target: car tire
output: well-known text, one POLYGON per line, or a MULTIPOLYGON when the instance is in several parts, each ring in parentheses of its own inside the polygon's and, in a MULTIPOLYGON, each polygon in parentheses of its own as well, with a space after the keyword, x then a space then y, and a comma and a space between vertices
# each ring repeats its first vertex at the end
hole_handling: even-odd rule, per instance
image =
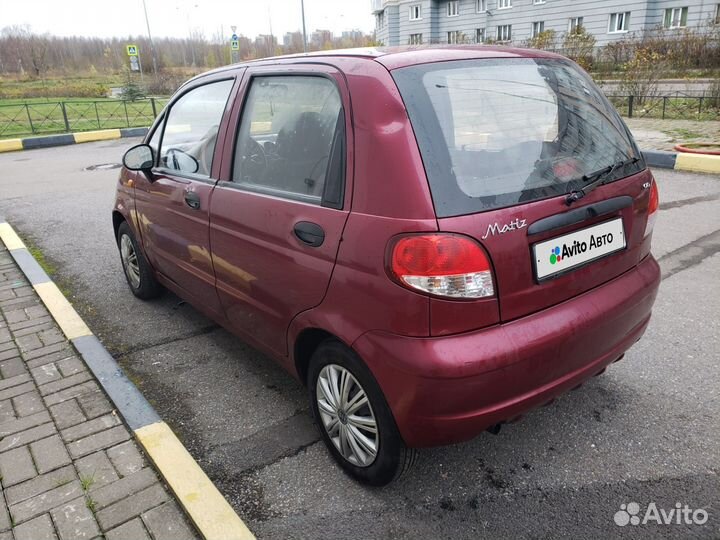
POLYGON ((162 294, 164 290, 155 278, 154 273, 138 244, 134 235, 127 222, 123 222, 118 228, 117 241, 124 273, 128 284, 133 294, 137 297, 144 300, 155 298, 162 294))
POLYGON ((331 454, 346 473, 362 483, 374 486, 384 486, 407 472, 415 462, 417 451, 406 447, 400 434, 391 411, 378 384, 369 370, 355 352, 333 338, 322 343, 312 355, 308 371, 308 386, 310 403, 314 419, 331 454), (347 385, 344 400, 342 394, 343 380, 347 385), (367 405, 357 406, 364 401, 363 395, 367 400, 367 405), (336 405, 339 396, 341 406, 336 405), (371 433, 374 423, 375 433, 371 433))

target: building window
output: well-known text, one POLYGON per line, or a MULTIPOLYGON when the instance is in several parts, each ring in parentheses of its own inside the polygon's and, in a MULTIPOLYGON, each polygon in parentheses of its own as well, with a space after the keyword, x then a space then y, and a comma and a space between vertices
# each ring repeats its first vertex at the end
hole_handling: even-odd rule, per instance
POLYGON ((386 12, 382 11, 377 14, 376 19, 376 24, 378 29, 381 29, 385 27, 385 13, 386 12))
POLYGON ((485 41, 485 28, 480 28, 476 30, 476 42, 479 43, 484 43, 485 41))
POLYGON ((498 0, 498 9, 504 9, 511 8, 512 6, 512 0, 498 0))
POLYGON ((680 8, 673 8, 665 9, 664 21, 663 26, 666 28, 681 28, 687 26, 688 7, 682 7, 680 8))
POLYGON ((545 0, 533 0, 533 5, 538 5, 545 4, 545 0))
POLYGON ((512 25, 501 25, 497 27, 497 41, 502 42, 506 42, 512 40, 512 25))
POLYGON ((583 17, 574 17, 569 19, 568 29, 568 33, 575 33, 580 31, 583 27, 583 17))
POLYGON ((720 4, 717 4, 715 10, 714 23, 716 24, 720 24, 720 4))
POLYGON ((531 37, 536 37, 541 33, 544 31, 544 21, 536 21, 538 22, 533 22, 532 25, 531 37))
POLYGON ((447 32, 447 40, 448 44, 455 44, 462 43, 464 40, 464 36, 462 32, 460 31, 450 31, 452 32, 447 32))
POLYGON ((479 13, 483 13, 487 11, 487 1, 485 0, 477 0, 476 3, 476 11, 479 13))
POLYGON ((447 16, 450 17, 458 16, 459 14, 459 2, 458 0, 454 0, 447 3, 447 16))
POLYGON ((610 15, 608 33, 622 33, 627 32, 629 28, 630 12, 622 12, 620 13, 614 13, 610 15))
POLYGON ((421 33, 416 33, 414 34, 410 34, 409 39, 409 44, 412 45, 421 45, 423 42, 423 34, 421 33))
POLYGON ((409 20, 413 21, 422 19, 422 14, 421 5, 419 4, 416 4, 409 6, 409 20))

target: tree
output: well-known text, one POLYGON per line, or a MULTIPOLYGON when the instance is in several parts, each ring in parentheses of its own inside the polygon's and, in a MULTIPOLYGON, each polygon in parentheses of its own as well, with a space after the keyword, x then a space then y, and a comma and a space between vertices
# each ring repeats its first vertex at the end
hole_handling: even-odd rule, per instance
POLYGON ((130 71, 127 71, 127 81, 123 86, 121 92, 121 99, 129 101, 135 101, 146 97, 145 91, 136 83, 131 79, 131 75, 130 71))
POLYGON ((45 72, 48 67, 46 58, 48 49, 48 42, 47 38, 34 35, 32 35, 29 40, 31 63, 36 77, 41 77, 45 72))

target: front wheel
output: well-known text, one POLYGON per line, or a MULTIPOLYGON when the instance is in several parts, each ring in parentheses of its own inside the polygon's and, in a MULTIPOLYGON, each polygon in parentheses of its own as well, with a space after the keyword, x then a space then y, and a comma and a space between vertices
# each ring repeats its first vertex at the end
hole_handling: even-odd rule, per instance
POLYGON ((142 299, 149 299, 154 298, 162 294, 163 290, 162 286, 158 283, 149 264, 145 258, 137 243, 136 239, 127 222, 124 222, 119 226, 117 240, 123 268, 129 287, 135 296, 142 299))
POLYGON ((386 485, 406 472, 415 461, 416 451, 405 446, 396 425, 391 411, 376 381, 366 366, 354 352, 336 340, 328 340, 319 346, 311 358, 308 376, 308 385, 311 408, 326 445, 335 459, 348 474, 363 483, 376 486, 386 485))

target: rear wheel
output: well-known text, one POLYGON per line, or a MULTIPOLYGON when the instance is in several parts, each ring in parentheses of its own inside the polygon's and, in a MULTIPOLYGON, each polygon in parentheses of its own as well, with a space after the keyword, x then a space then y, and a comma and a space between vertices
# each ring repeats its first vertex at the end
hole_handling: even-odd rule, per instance
POLYGON ((142 299, 150 299, 159 296, 163 291, 162 287, 155 278, 152 269, 139 248, 136 239, 127 222, 123 222, 118 229, 118 233, 117 240, 124 272, 129 286, 134 295, 142 299))
POLYGON ((308 375, 308 385, 311 408, 326 445, 335 459, 348 474, 363 483, 378 486, 386 485, 406 472, 415 461, 416 451, 405 447, 389 407, 376 381, 368 369, 354 352, 336 340, 328 340, 319 346, 311 358, 308 375))

